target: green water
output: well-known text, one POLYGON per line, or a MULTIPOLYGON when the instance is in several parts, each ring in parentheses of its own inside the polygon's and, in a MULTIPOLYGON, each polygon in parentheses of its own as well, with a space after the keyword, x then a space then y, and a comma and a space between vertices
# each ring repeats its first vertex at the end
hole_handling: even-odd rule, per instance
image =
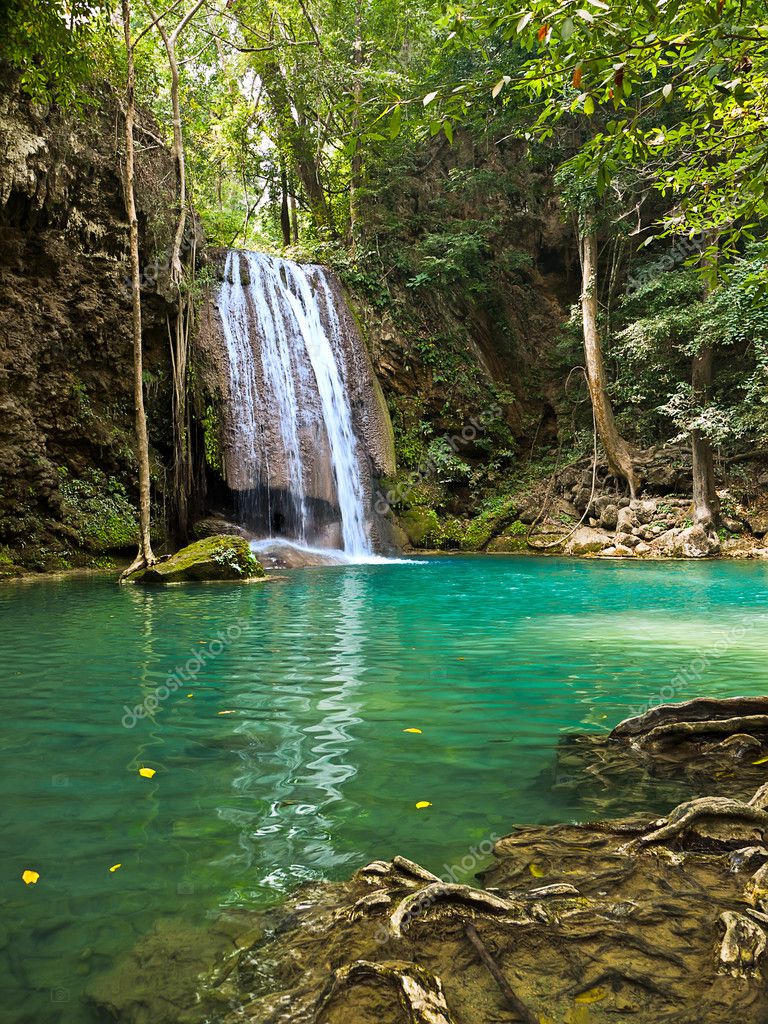
POLYGON ((265 585, 157 589, 123 588, 99 579, 20 583, 0 588, 2 739, 0 743, 0 987, 3 1021, 72 1024, 88 1019, 78 999, 92 976, 131 946, 162 916, 200 922, 226 906, 263 906, 277 901, 303 879, 343 877, 371 858, 403 853, 441 873, 517 821, 543 822, 579 817, 578 797, 551 786, 554 748, 564 731, 606 729, 641 705, 673 697, 768 693, 768 568, 758 564, 635 564, 524 558, 450 557, 418 563, 300 569, 265 585), (203 666, 149 717, 135 722, 128 713, 202 651, 203 666), (41 873, 38 884, 25 886, 19 877, 28 868, 41 873), (157 770, 152 780, 138 776, 139 766, 157 770), (717 649, 703 668, 695 659, 717 649))

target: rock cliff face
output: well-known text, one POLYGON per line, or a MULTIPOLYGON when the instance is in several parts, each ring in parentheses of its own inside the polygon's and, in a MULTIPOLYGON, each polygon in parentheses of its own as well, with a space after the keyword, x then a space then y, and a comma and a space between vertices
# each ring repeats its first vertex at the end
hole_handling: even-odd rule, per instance
MULTIPOLYGON (((117 100, 107 93, 93 97, 93 104, 81 114, 34 107, 20 91, 9 74, 0 72, 0 559, 34 568, 66 567, 80 551, 99 552, 133 545, 135 521, 131 500, 133 476, 132 365, 128 289, 128 234, 121 183, 122 116, 117 100)), ((140 156, 137 180, 143 259, 146 266, 167 248, 173 214, 172 165, 166 150, 150 140, 151 124, 139 129, 151 146, 140 156)), ((156 475, 159 479, 161 453, 169 446, 167 308, 153 281, 147 281, 144 298, 146 382, 156 475)))

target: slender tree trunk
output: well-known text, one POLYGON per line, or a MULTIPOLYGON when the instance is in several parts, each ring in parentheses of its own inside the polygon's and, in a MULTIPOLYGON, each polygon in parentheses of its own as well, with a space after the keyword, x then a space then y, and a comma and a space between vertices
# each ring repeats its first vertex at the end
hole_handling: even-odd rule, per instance
POLYGON ((281 202, 280 219, 283 242, 283 246, 288 247, 291 243, 291 222, 288 191, 288 179, 285 167, 281 167, 281 202))
POLYGON ((596 229, 591 221, 580 224, 580 248, 582 275, 581 307, 582 311, 585 361, 590 394, 599 436, 612 472, 627 480, 631 495, 635 498, 638 488, 638 479, 635 471, 631 449, 616 427, 612 406, 607 392, 605 369, 598 327, 597 274, 598 250, 596 229))
POLYGON ((198 0, 171 33, 168 33, 163 24, 162 17, 158 19, 149 3, 147 7, 162 39, 166 51, 171 77, 171 90, 173 133, 173 156, 177 177, 178 216, 170 262, 171 281, 177 286, 182 282, 183 270, 181 259, 181 251, 186 223, 186 171, 180 99, 178 64, 176 54, 176 44, 180 35, 206 0, 198 0))
POLYGON ((176 46, 180 35, 203 4, 204 0, 198 0, 169 35, 163 23, 163 15, 158 19, 149 1, 144 1, 160 35, 165 48, 171 77, 171 89, 173 140, 172 154, 176 170, 178 211, 176 227, 169 261, 171 283, 179 290, 175 329, 171 334, 171 353, 174 383, 173 401, 174 453, 174 494, 179 533, 186 539, 188 527, 188 500, 192 486, 192 470, 189 446, 189 432, 187 392, 188 341, 189 321, 191 313, 190 303, 181 288, 184 273, 181 256, 187 217, 186 170, 180 98, 180 85, 176 46))
POLYGON ((126 112, 125 121, 125 145, 126 149, 124 183, 126 211, 129 223, 134 369, 134 390, 136 443, 139 478, 139 497, 140 531, 138 553, 130 568, 123 574, 123 578, 136 569, 153 564, 156 560, 152 551, 150 534, 151 520, 149 447, 143 392, 143 363, 142 340, 141 291, 138 226, 134 187, 135 162, 134 149, 135 93, 135 72, 130 23, 131 13, 129 0, 122 0, 122 10, 127 62, 126 112))
MULTIPOLYGON (((710 440, 702 431, 694 429, 691 433, 694 522, 708 530, 716 529, 720 519, 720 505, 716 490, 713 453, 710 440)), ((707 404, 712 377, 713 361, 713 348, 707 344, 693 357, 692 368, 692 390, 694 402, 701 408, 707 404)))
MULTIPOLYGON (((361 71, 363 63, 362 20, 362 0, 357 0, 355 11, 355 38, 353 56, 354 70, 352 130, 353 138, 358 136, 360 125, 360 113, 362 101, 362 92, 361 71)), ((359 216, 358 204, 360 185, 362 173, 362 153, 358 143, 351 158, 349 196, 349 213, 350 217, 349 242, 353 252, 358 232, 359 216)))
POLYGON ((291 226, 293 239, 293 243, 297 244, 299 240, 299 233, 297 207, 293 182, 291 182, 290 195, 290 210, 291 226))
POLYGON ((262 73, 264 87, 279 123, 279 131, 290 152, 293 166, 307 204, 318 227, 324 228, 332 238, 338 237, 331 208, 320 180, 319 170, 312 142, 303 125, 299 124, 294 116, 293 105, 282 70, 275 60, 263 64, 262 73))

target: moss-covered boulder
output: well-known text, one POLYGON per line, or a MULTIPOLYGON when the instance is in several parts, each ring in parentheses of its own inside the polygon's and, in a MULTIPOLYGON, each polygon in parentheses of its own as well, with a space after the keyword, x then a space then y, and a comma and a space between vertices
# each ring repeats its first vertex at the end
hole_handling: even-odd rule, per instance
POLYGON ((470 523, 462 541, 462 549, 470 551, 480 551, 485 549, 493 538, 501 533, 506 526, 516 520, 518 500, 515 496, 503 496, 490 501, 470 523))
POLYGON ((414 507, 407 510, 399 519, 399 525, 405 533, 412 547, 417 548, 434 546, 434 539, 440 531, 440 526, 437 514, 432 508, 414 507))
POLYGON ((247 541, 233 536, 219 535, 200 540, 184 548, 169 558, 134 574, 131 578, 134 582, 151 583, 168 583, 248 580, 265 576, 261 563, 254 556, 247 541))

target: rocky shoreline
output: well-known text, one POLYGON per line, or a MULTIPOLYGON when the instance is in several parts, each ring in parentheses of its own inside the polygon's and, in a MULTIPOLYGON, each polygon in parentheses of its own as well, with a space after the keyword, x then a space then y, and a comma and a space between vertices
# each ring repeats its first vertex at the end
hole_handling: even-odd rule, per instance
POLYGON ((151 997, 153 969, 160 979, 168 969, 162 941, 143 942, 116 977, 106 975, 90 995, 95 1006, 122 1022, 253 1024, 456 1024, 605 1024, 626 1017, 641 1024, 717 1024, 737 1018, 745 1024, 763 1024, 768 1017, 766 981, 768 934, 768 697, 692 701, 659 707, 620 724, 608 737, 570 737, 560 748, 556 774, 562 785, 585 785, 593 792, 596 810, 609 808, 618 780, 636 782, 640 793, 689 795, 661 818, 647 812, 584 823, 518 827, 493 845, 493 864, 471 884, 441 878, 403 857, 367 864, 347 882, 305 885, 286 904, 270 912, 229 916, 228 950, 202 972, 199 952, 187 984, 151 997))

